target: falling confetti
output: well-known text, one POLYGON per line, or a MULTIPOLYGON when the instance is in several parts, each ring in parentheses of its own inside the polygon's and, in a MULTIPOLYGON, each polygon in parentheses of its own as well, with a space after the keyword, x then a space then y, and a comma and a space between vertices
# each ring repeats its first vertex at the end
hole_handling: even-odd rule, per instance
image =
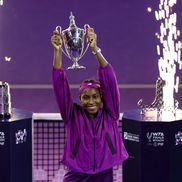
POLYGON ((0 0, 0 6, 3 6, 3 0, 0 0))
POLYGON ((175 109, 174 90, 177 94, 178 90, 179 82, 179 77, 174 74, 176 74, 176 70, 177 68, 181 69, 182 65, 181 56, 181 51, 182 47, 180 41, 178 41, 178 37, 180 36, 180 32, 177 28, 176 26, 177 18, 177 14, 172 12, 173 5, 174 6, 177 2, 177 0, 160 0, 159 9, 158 11, 155 11, 155 16, 156 20, 160 22, 160 30, 159 37, 158 37, 160 42, 157 46, 157 53, 159 57, 158 62, 158 67, 160 76, 164 82, 165 84, 163 88, 163 107, 162 109, 165 114, 162 114, 167 117, 174 115, 170 112, 174 112, 175 109))
POLYGON ((152 12, 152 8, 151 7, 147 7, 147 11, 150 12, 152 12))
POLYGON ((155 11, 155 16, 156 20, 160 22, 160 32, 156 32, 155 35, 159 42, 156 48, 157 48, 158 62, 159 76, 156 82, 156 92, 154 101, 149 105, 144 104, 142 99, 139 100, 138 105, 142 110, 141 114, 147 114, 148 111, 155 111, 155 115, 158 121, 171 121, 176 119, 178 114, 177 112, 178 106, 178 101, 174 99, 174 90, 177 94, 179 85, 179 76, 176 76, 176 69, 182 70, 181 52, 182 46, 182 42, 178 40, 180 35, 180 31, 178 30, 176 25, 177 21, 177 14, 173 12, 173 7, 177 2, 177 0, 160 0, 159 10, 155 11))
POLYGON ((5 61, 10 62, 11 61, 11 57, 8 57, 6 56, 4 57, 5 61))

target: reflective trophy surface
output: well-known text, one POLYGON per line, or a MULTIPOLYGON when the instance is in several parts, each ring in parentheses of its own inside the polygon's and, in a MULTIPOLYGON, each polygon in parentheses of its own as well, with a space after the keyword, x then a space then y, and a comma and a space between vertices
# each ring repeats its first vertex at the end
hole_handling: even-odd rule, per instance
POLYGON ((84 51, 84 42, 85 38, 86 30, 89 26, 88 24, 85 24, 83 29, 77 27, 75 22, 75 18, 71 12, 69 17, 70 23, 68 28, 62 31, 61 30, 61 26, 57 26, 56 29, 60 34, 63 40, 65 51, 62 49, 63 52, 73 63, 74 64, 66 69, 85 69, 85 67, 78 64, 78 62, 83 56, 86 52, 88 48, 88 43, 85 49, 84 51))
POLYGON ((11 115, 11 99, 9 85, 7 82, 4 82, 0 81, 0 118, 9 118, 11 115))

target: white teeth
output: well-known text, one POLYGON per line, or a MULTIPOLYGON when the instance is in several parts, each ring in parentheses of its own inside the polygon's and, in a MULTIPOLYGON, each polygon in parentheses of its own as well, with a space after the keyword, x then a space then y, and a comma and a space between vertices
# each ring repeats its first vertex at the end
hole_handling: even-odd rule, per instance
POLYGON ((87 108, 91 109, 95 109, 97 107, 95 106, 90 106, 87 108))

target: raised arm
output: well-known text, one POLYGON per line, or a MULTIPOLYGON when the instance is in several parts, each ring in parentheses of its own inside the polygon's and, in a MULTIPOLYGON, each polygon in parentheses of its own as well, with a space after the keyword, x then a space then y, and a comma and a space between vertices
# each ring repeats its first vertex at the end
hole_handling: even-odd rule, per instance
POLYGON ((103 97, 103 102, 106 109, 109 114, 115 119, 119 119, 120 109, 120 95, 117 80, 115 73, 111 65, 109 64, 105 67, 100 67, 98 71, 101 88, 101 90, 103 97))
POLYGON ((59 69, 62 67, 62 48, 61 50, 62 44, 62 40, 58 31, 55 30, 53 33, 53 36, 51 38, 51 43, 54 49, 53 65, 54 68, 59 69))
POLYGON ((95 33, 93 28, 88 28, 87 31, 88 36, 87 34, 87 40, 89 44, 90 48, 91 49, 93 54, 95 55, 97 60, 99 64, 99 66, 104 67, 108 65, 108 63, 106 59, 104 57, 101 52, 101 50, 97 45, 97 35, 95 33))
POLYGON ((97 36, 92 28, 88 28, 88 41, 93 54, 95 55, 97 60, 99 64, 99 72, 98 70, 99 75, 99 79, 100 81, 103 98, 103 102, 105 107, 108 112, 113 118, 117 119, 119 118, 120 106, 120 97, 118 85, 115 73, 112 67, 101 53, 101 49, 97 46, 97 36))
POLYGON ((66 123, 69 121, 72 111, 73 103, 68 81, 65 73, 62 67, 62 49, 61 51, 62 44, 62 40, 58 32, 54 30, 53 35, 51 38, 51 43, 54 49, 53 66, 52 76, 53 82, 53 87, 56 98, 59 108, 61 115, 63 119, 66 123))

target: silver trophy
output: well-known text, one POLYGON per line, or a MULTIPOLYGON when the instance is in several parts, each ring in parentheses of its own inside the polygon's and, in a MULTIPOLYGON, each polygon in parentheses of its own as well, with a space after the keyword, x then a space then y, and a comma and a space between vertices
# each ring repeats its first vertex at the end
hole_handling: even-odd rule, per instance
POLYGON ((68 28, 62 31, 61 30, 61 26, 57 26, 56 29, 60 34, 63 40, 65 51, 62 49, 63 52, 73 63, 74 64, 66 69, 80 69, 84 68, 85 70, 85 67, 78 64, 78 62, 83 56, 86 52, 88 48, 88 43, 84 51, 84 43, 86 31, 86 29, 91 26, 87 24, 84 25, 84 29, 78 28, 75 23, 75 19, 71 11, 70 15, 69 20, 70 18, 70 23, 68 28))
POLYGON ((0 81, 0 118, 9 118, 11 115, 11 99, 9 85, 7 82, 4 82, 0 81))

